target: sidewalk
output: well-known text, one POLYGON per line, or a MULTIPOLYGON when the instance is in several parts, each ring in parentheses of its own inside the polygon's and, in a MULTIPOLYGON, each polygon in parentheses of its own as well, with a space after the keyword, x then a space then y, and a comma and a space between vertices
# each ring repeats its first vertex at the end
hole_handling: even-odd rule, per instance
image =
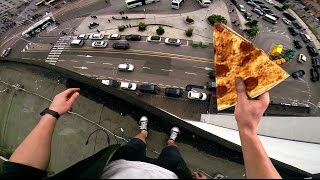
POLYGON ((122 16, 128 16, 129 20, 113 20, 112 17, 121 18, 120 14, 114 15, 107 15, 97 16, 97 19, 92 19, 91 17, 87 17, 75 31, 75 34, 86 33, 96 33, 97 28, 102 33, 106 35, 116 33, 123 35, 132 34, 139 34, 145 36, 156 35, 156 30, 158 26, 153 26, 155 25, 148 26, 146 31, 139 32, 137 27, 130 28, 126 28, 123 32, 118 32, 117 26, 121 24, 135 26, 139 24, 139 22, 143 22, 147 24, 160 24, 164 25, 165 32, 162 36, 191 40, 212 41, 212 36, 213 30, 211 25, 206 21, 207 17, 213 14, 219 14, 223 16, 227 19, 229 27, 231 26, 231 22, 226 5, 223 1, 216 1, 208 8, 204 8, 200 10, 188 13, 180 14, 163 15, 155 14, 125 14, 122 16), (194 28, 193 34, 191 37, 187 37, 184 32, 187 28, 194 28), (99 27, 94 29, 89 29, 88 25, 93 22, 99 23, 99 27), (194 19, 194 24, 187 24, 184 19, 188 16, 194 19), (108 19, 112 21, 108 23, 108 19), (142 18, 140 19, 133 19, 135 18, 142 18))

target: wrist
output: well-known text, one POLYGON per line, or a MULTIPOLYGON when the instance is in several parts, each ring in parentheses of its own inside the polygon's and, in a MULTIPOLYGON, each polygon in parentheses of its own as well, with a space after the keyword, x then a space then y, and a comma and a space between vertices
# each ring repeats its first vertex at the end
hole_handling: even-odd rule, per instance
POLYGON ((239 133, 242 134, 251 136, 256 135, 257 135, 257 128, 254 127, 249 125, 242 125, 238 123, 237 124, 239 133))

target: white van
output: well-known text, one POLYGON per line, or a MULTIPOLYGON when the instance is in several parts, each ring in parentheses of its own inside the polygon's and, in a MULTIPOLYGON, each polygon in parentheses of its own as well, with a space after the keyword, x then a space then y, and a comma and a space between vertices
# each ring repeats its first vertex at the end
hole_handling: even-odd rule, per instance
POLYGON ((73 39, 70 43, 70 46, 83 46, 84 45, 84 41, 76 39, 74 41, 73 39))
POLYGON ((89 37, 89 39, 96 40, 100 40, 104 38, 104 35, 102 34, 91 34, 89 37))
POLYGON ((184 2, 184 0, 172 0, 172 1, 171 5, 172 9, 179 9, 182 5, 184 2))
POLYGON ((211 1, 209 0, 197 0, 201 7, 209 7, 211 3, 211 1))

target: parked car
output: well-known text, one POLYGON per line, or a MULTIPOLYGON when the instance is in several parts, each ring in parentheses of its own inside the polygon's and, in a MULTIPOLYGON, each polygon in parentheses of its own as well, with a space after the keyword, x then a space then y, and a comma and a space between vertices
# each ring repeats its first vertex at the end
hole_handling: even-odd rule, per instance
POLYGON ((319 81, 319 72, 316 70, 318 69, 312 68, 310 69, 311 79, 313 82, 319 81))
POLYGON ((293 43, 294 43, 294 47, 297 49, 301 49, 302 47, 302 43, 300 41, 296 40, 294 40, 293 43))
POLYGON ((247 3, 249 6, 256 7, 256 4, 254 2, 250 1, 247 2, 247 3))
POLYGON ((128 35, 126 36, 126 40, 135 41, 140 41, 141 40, 141 36, 139 35, 133 34, 128 35))
POLYGON ((274 4, 275 9, 276 9, 282 12, 283 11, 284 11, 282 8, 282 7, 275 5, 274 4))
POLYGON ((206 86, 209 91, 217 92, 216 91, 216 82, 212 81, 208 81, 210 82, 207 82, 207 86, 206 86))
POLYGON ((120 40, 121 38, 120 34, 110 34, 108 37, 109 40, 120 40))
POLYGON ((166 96, 175 97, 181 97, 183 94, 183 89, 179 88, 166 88, 165 90, 165 94, 166 96))
POLYGON ((259 15, 262 16, 265 14, 260 10, 261 9, 255 8, 251 10, 253 11, 251 12, 254 12, 259 15))
POLYGON ((201 92, 193 91, 189 91, 187 97, 189 98, 187 99, 196 100, 201 100, 203 101, 207 99, 207 95, 205 93, 201 92))
POLYGON ((92 43, 92 47, 103 48, 107 47, 108 44, 107 41, 95 41, 92 43))
POLYGON ((11 53, 12 49, 10 48, 8 48, 4 50, 3 51, 1 55, 2 57, 6 57, 11 53))
POLYGON ((295 21, 292 21, 292 25, 294 25, 297 29, 301 29, 303 27, 295 21))
POLYGON ((261 9, 267 14, 269 14, 273 16, 275 15, 273 11, 269 9, 263 8, 261 9))
POLYGON ((263 2, 256 0, 252 2, 255 2, 253 3, 260 4, 265 4, 263 2))
POLYGON ((238 4, 237 8, 238 8, 240 12, 245 12, 246 11, 243 5, 239 4, 238 4))
POLYGON ((294 72, 291 74, 293 78, 297 78, 302 76, 305 75, 305 71, 303 70, 299 70, 295 72, 294 72))
POLYGON ((83 40, 88 39, 88 36, 85 34, 79 34, 77 37, 77 39, 79 39, 83 40))
POLYGON ((272 4, 273 4, 273 1, 271 0, 265 0, 267 3, 272 4))
POLYGON ((311 42, 312 39, 311 38, 308 34, 300 33, 300 35, 302 39, 305 43, 311 42))
POLYGON ((117 42, 115 43, 114 43, 112 47, 115 49, 120 49, 125 50, 130 48, 130 44, 128 43, 117 42))
POLYGON ((285 24, 290 25, 291 23, 291 21, 286 18, 282 18, 282 20, 285 24))
POLYGON ((298 30, 292 27, 288 27, 288 29, 291 35, 293 36, 297 36, 299 32, 298 31, 298 30))
POLYGON ((127 63, 122 63, 124 64, 119 64, 118 66, 118 70, 121 71, 127 71, 132 72, 134 69, 134 65, 127 63))
POLYGON ((318 56, 319 55, 318 50, 314 47, 310 45, 307 45, 306 47, 310 56, 318 56))
POLYGON ((103 34, 91 34, 89 37, 89 39, 94 40, 101 40, 105 37, 104 36, 103 34))
POLYGON ((247 12, 246 13, 245 11, 244 16, 246 20, 251 20, 252 18, 252 14, 251 14, 247 12))
POLYGON ((298 62, 300 62, 301 63, 306 62, 306 56, 303 54, 299 54, 298 57, 298 62))
POLYGON ((160 91, 160 87, 158 85, 152 84, 141 84, 139 88, 141 92, 145 93, 158 94, 160 91))
POLYGON ((117 80, 108 79, 106 80, 102 80, 102 84, 104 84, 108 86, 115 87, 113 88, 118 88, 120 86, 120 82, 116 81, 117 80))
POLYGON ((320 62, 318 58, 316 57, 312 57, 311 60, 312 62, 312 66, 315 68, 319 68, 320 66, 320 62))
POLYGON ((148 42, 161 42, 161 37, 159 36, 148 36, 147 39, 148 42))
POLYGON ((135 83, 125 82, 121 82, 120 87, 121 89, 135 91, 137 88, 137 84, 135 83))
POLYGON ((215 72, 213 71, 209 71, 208 74, 209 78, 215 80, 216 76, 215 78, 215 72))
POLYGON ((90 28, 88 29, 92 29, 98 27, 100 25, 98 23, 92 22, 94 23, 90 23, 88 27, 90 28))
POLYGON ((179 46, 181 45, 181 40, 180 39, 170 38, 166 38, 165 40, 165 44, 179 46))
POLYGON ((268 14, 274 17, 278 20, 281 18, 276 14, 272 13, 273 14, 268 14))

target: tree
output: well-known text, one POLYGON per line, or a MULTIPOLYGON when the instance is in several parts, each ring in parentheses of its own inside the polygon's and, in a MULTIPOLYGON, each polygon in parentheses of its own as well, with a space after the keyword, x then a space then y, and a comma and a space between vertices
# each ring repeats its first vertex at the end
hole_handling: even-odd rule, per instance
POLYGON ((255 20, 251 20, 250 22, 250 26, 257 26, 257 25, 259 21, 255 20))
POLYGON ((192 36, 193 33, 193 29, 192 28, 188 28, 185 32, 185 33, 188 37, 192 36))
POLYGON ((246 29, 247 33, 251 36, 256 36, 259 31, 259 27, 257 26, 253 26, 249 29, 246 29))
POLYGON ((138 25, 138 27, 139 31, 143 31, 146 30, 147 25, 143 22, 140 22, 138 25))
POLYGON ((206 19, 208 20, 210 24, 214 25, 216 23, 220 23, 227 24, 227 21, 223 16, 214 14, 210 16, 206 19))
POLYGON ((282 7, 283 10, 285 10, 289 8, 291 6, 289 4, 285 3, 284 3, 282 7))
POLYGON ((118 29, 119 31, 123 31, 125 28, 126 27, 122 24, 120 24, 119 26, 118 24, 118 29))
POLYGON ((162 26, 158 26, 158 27, 156 31, 157 34, 160 35, 164 34, 165 32, 164 28, 162 26))

